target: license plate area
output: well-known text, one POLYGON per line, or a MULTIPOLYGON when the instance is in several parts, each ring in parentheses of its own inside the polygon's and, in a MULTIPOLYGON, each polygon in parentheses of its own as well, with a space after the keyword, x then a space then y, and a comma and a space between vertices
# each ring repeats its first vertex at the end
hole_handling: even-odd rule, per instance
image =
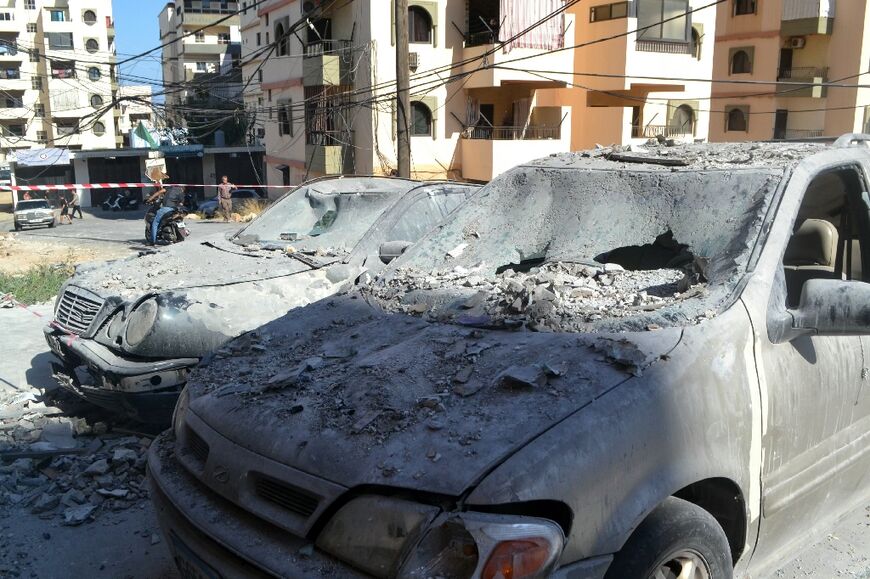
POLYGON ((221 579, 221 575, 206 563, 199 557, 174 533, 170 533, 170 539, 172 544, 175 562, 180 574, 183 579, 221 579))

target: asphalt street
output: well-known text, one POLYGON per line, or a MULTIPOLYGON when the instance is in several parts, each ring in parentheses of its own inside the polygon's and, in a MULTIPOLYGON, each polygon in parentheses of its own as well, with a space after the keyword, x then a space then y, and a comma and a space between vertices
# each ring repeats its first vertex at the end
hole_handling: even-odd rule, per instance
MULTIPOLYGON (((78 527, 61 526, 56 520, 47 520, 24 509, 0 510, 0 564, 4 558, 18 560, 32 577, 59 577, 82 576, 101 578, 155 579, 177 577, 164 542, 160 537, 151 504, 145 500, 141 505, 122 512, 108 513, 94 521, 78 527)), ((50 302, 27 310, 20 308, 0 309, 0 395, 22 395, 53 387, 50 365, 52 358, 40 330, 51 312, 50 302)), ((832 579, 844 577, 870 579, 870 505, 857 509, 814 542, 809 541, 794 560, 787 562, 771 576, 782 579, 801 578, 832 579)), ((143 228, 141 215, 104 213, 97 210, 70 225, 22 232, 21 238, 48 239, 67 244, 126 244, 133 250, 139 247, 143 228)), ((191 241, 210 234, 232 232, 240 224, 191 221, 191 241)))

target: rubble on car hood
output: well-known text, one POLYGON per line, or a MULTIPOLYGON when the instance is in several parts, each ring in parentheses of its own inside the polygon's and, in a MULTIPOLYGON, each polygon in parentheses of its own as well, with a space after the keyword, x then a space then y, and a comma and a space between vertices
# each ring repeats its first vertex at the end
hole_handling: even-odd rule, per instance
MULTIPOLYGON (((488 280, 483 267, 466 268, 459 265, 451 271, 430 273, 407 270, 370 290, 389 309, 472 327, 526 328, 538 331, 572 331, 595 330, 594 323, 606 318, 618 320, 660 310, 669 311, 674 318, 684 313, 678 308, 683 301, 703 295, 706 290, 702 275, 690 268, 629 271, 616 264, 597 266, 566 262, 555 262, 532 268, 527 274, 509 269, 488 280)), ((656 329, 656 324, 641 325, 637 322, 634 329, 656 329)))
POLYGON ((534 437, 620 383, 641 373, 677 345, 680 329, 617 335, 558 334, 488 330, 427 322, 415 317, 381 311, 353 293, 330 298, 300 309, 230 343, 226 350, 193 372, 188 383, 191 396, 190 410, 229 440, 264 456, 349 487, 365 484, 384 484, 456 495, 466 489, 491 468, 534 437))
POLYGON ((321 256, 306 257, 285 251, 265 250, 257 246, 243 246, 230 242, 219 235, 199 242, 177 244, 157 250, 145 251, 138 255, 105 263, 81 265, 70 282, 105 296, 119 296, 125 299, 135 298, 147 293, 235 283, 241 283, 289 275, 311 269, 310 263, 325 264, 338 259, 324 251, 321 256))

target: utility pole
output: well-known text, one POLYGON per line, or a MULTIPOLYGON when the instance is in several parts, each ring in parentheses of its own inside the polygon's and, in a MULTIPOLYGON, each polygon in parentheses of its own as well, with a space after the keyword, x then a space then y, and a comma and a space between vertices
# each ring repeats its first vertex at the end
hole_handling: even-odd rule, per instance
POLYGON ((408 23, 408 0, 395 0, 395 16, 394 14, 396 45, 396 101, 397 145, 398 177, 410 178, 410 132, 409 119, 410 109, 409 80, 409 46, 408 23))

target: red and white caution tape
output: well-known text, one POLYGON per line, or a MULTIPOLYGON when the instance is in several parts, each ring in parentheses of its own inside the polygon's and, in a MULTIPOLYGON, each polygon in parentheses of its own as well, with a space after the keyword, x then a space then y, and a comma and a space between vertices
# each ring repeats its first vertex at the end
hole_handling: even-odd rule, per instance
MULTIPOLYGON (((39 318, 44 318, 45 316, 31 309, 26 305, 15 299, 12 294, 0 294, 0 307, 6 307, 7 303, 25 310, 39 318)), ((68 346, 79 337, 78 335, 70 332, 58 324, 55 320, 51 320, 48 325, 62 333, 66 337, 68 346)))
MULTIPOLYGON (((121 182, 117 183, 92 183, 74 184, 6 186, 0 185, 0 190, 23 191, 44 191, 61 190, 84 189, 108 189, 157 187, 154 183, 139 182, 135 183, 127 182, 121 182)), ((274 185, 235 185, 236 188, 271 188, 290 189, 296 186, 274 185)), ((170 183, 162 185, 165 187, 173 186, 190 187, 217 187, 217 185, 170 183)))

